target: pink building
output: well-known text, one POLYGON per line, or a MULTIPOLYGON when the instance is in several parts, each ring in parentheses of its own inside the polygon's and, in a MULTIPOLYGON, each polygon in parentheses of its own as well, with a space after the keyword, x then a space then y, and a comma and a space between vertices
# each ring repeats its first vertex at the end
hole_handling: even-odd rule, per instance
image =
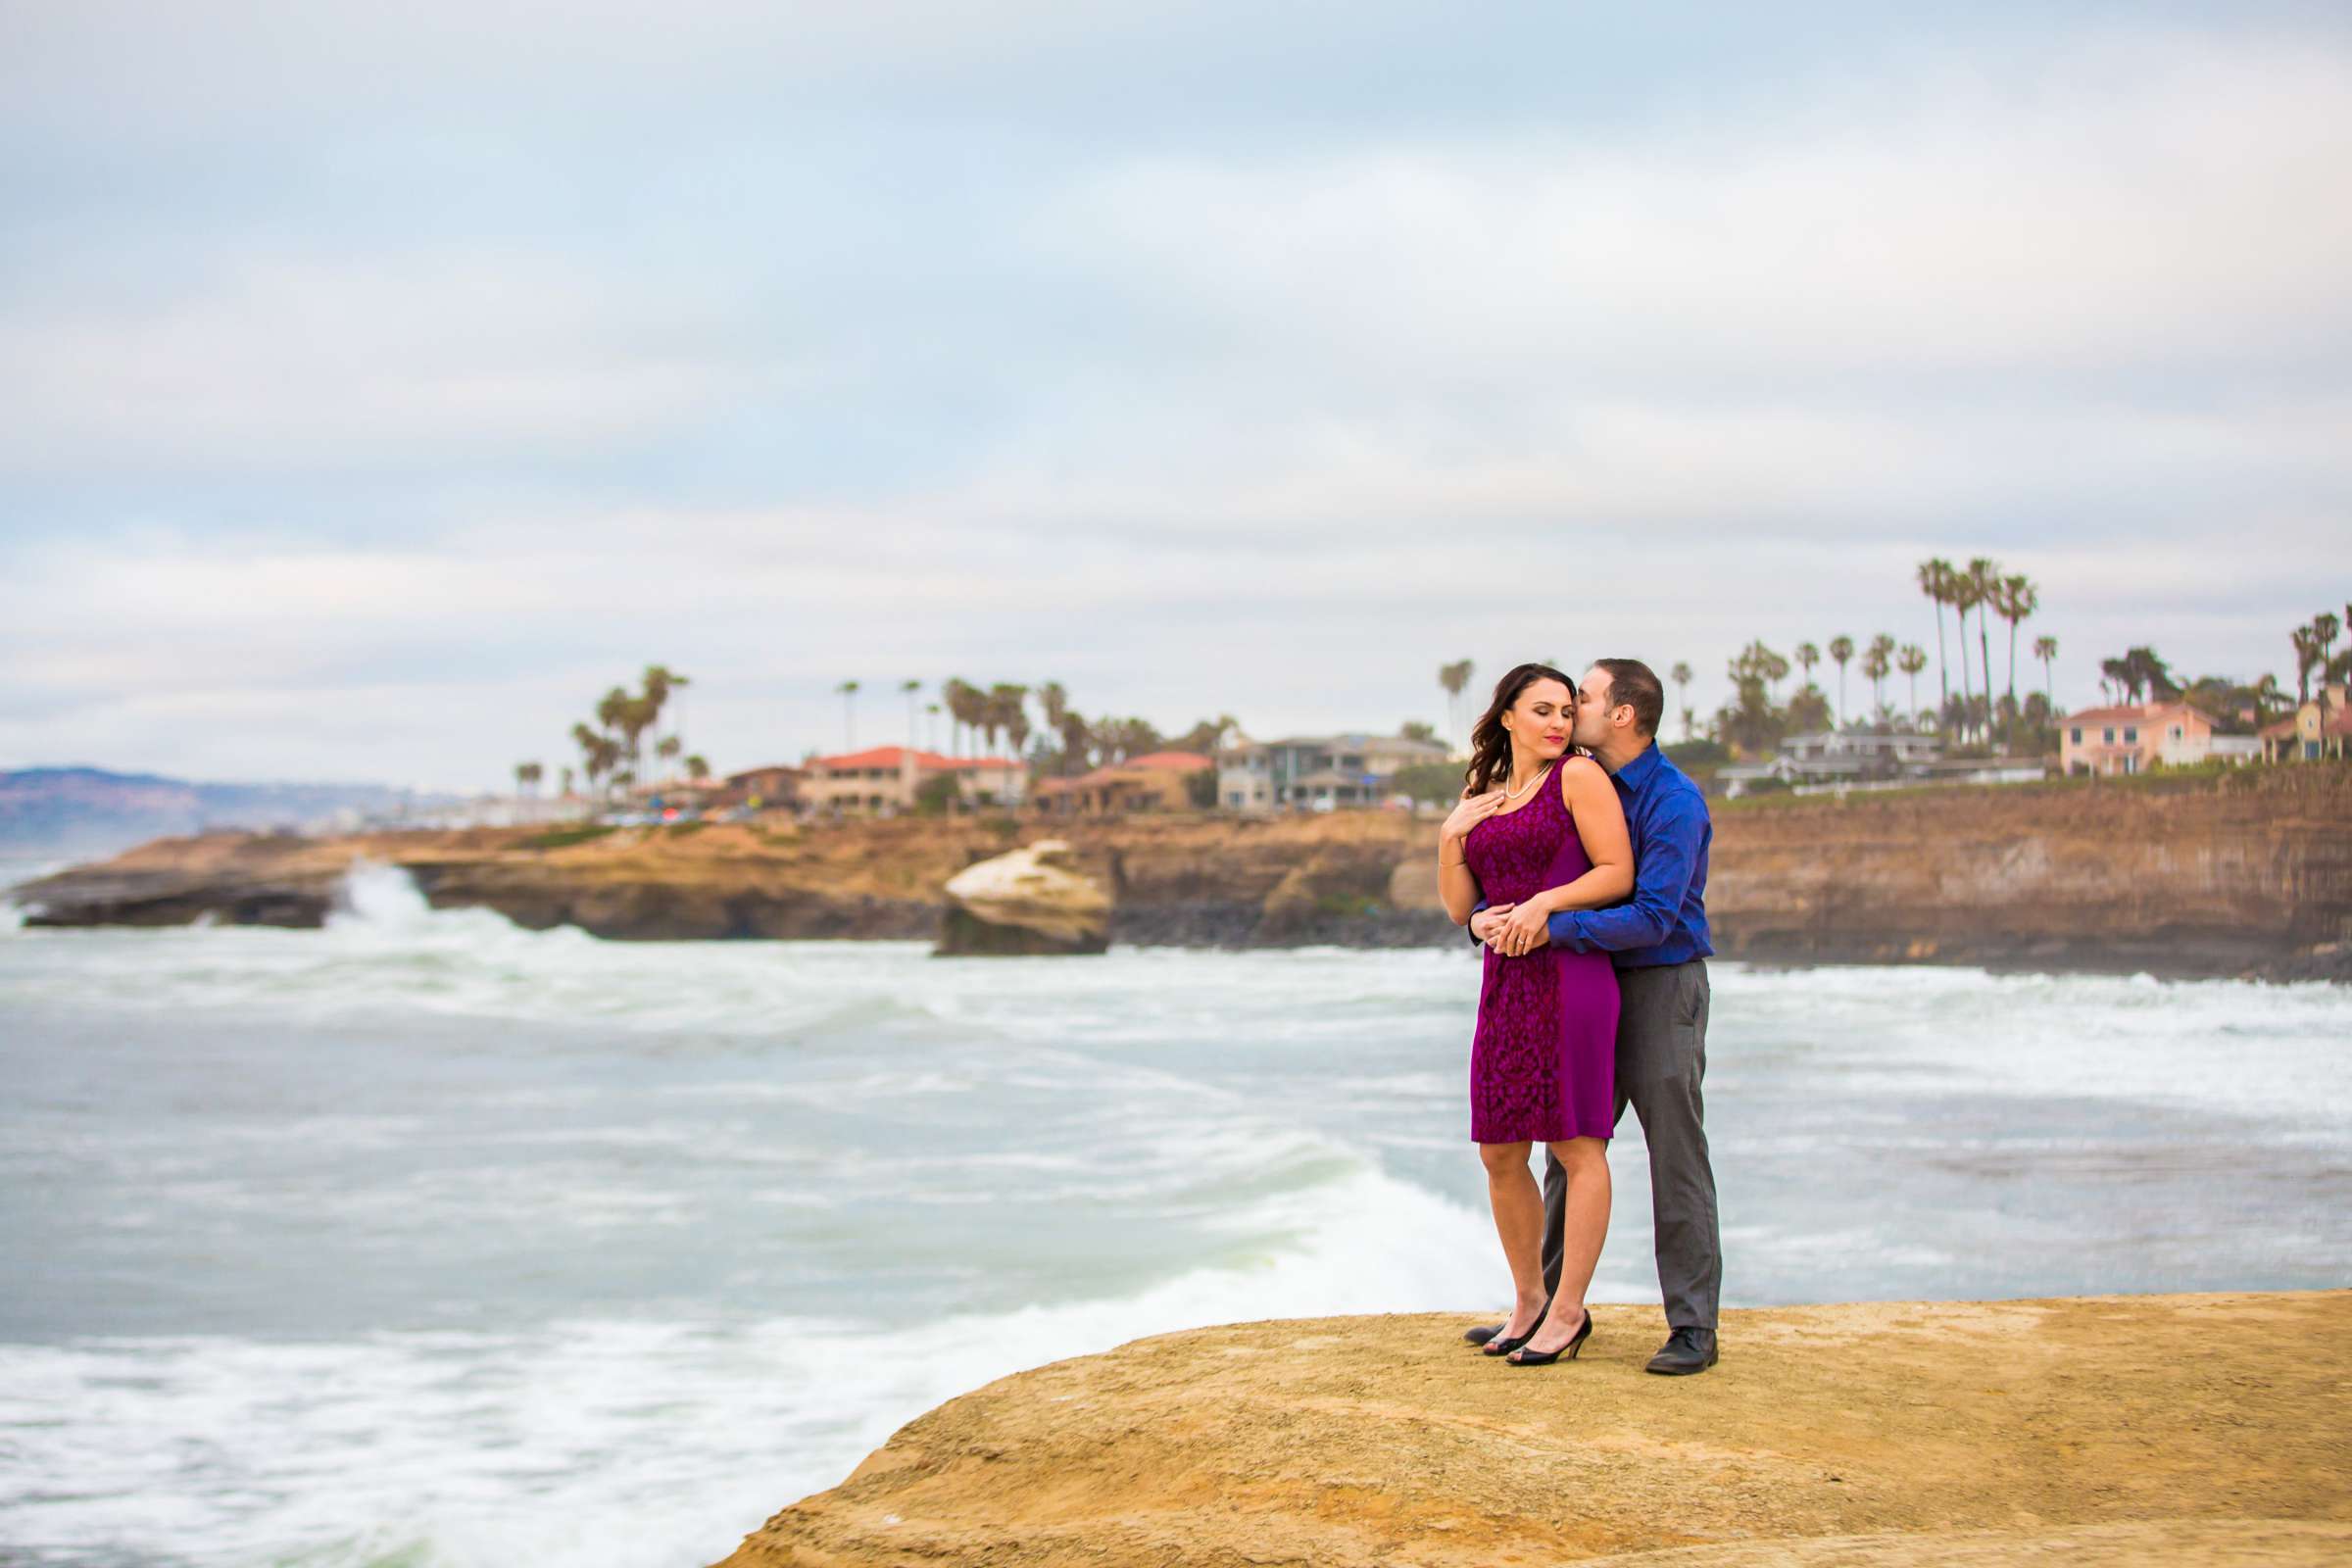
POLYGON ((1003 758, 956 758, 906 747, 892 746, 810 760, 802 766, 798 794, 806 808, 857 811, 908 810, 915 805, 917 789, 929 778, 947 773, 957 778, 959 798, 965 805, 1008 807, 1019 804, 1024 795, 1025 769, 1018 760, 1003 758))
POLYGON ((2184 702, 2168 701, 2089 710, 2070 715, 2060 722, 2061 755, 2064 773, 2135 774, 2158 762, 2174 766, 2203 761, 2215 754, 2212 723, 2201 713, 2184 702))

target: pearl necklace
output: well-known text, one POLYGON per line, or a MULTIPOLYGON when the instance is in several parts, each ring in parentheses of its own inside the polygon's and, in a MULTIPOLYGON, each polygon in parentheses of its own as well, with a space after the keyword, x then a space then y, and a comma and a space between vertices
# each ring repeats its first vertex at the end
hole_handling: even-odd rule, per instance
POLYGON ((1515 801, 1535 788, 1548 773, 1554 764, 1546 763, 1545 767, 1528 784, 1515 791, 1505 793, 1505 804, 1515 801))

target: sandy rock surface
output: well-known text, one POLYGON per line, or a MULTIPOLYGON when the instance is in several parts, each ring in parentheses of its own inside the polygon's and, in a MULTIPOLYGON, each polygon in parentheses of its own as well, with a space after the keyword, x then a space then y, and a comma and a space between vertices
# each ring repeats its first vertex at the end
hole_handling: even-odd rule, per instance
POLYGON ((1098 954, 1105 951, 1111 901, 1106 891, 1079 868, 1073 848, 1063 840, 1045 840, 967 866, 946 882, 947 915, 939 951, 943 954, 1098 954))
POLYGON ((874 1565, 1429 1565, 1434 1568, 1582 1562, 1683 1568, 1991 1568, 2028 1563, 2331 1564, 2352 1561, 2352 1292, 1965 1303, 1871 1303, 1729 1312, 1720 1366, 1698 1377, 1666 1380, 1642 1371, 1663 1334, 1655 1307, 1604 1307, 1578 1362, 1515 1370, 1482 1357, 1456 1338, 1471 1317, 1416 1315, 1243 1324, 1170 1335, 1015 1375, 954 1400, 906 1426, 839 1487, 787 1507, 749 1538, 723 1568, 874 1565))

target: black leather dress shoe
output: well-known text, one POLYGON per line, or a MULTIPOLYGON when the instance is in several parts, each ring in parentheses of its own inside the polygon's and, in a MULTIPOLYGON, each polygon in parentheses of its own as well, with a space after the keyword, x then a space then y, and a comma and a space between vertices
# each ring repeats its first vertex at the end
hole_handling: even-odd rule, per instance
POLYGON ((1717 1363, 1718 1355, 1716 1337, 1714 1330, 1688 1327, 1673 1328, 1666 1345, 1646 1363, 1646 1371, 1655 1374, 1674 1376, 1696 1374, 1717 1363))
POLYGON ((1508 1325, 1502 1322, 1489 1325, 1477 1326, 1464 1331, 1462 1338, 1471 1345, 1482 1347, 1497 1336, 1508 1325))

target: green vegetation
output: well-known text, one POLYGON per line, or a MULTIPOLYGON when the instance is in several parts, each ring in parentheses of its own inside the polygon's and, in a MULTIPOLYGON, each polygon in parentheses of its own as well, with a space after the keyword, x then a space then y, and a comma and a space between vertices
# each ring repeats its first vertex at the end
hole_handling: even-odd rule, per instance
POLYGON ((1465 785, 1464 768, 1459 764, 1448 761, 1411 764, 1397 769, 1387 780, 1388 787, 1393 793, 1404 795, 1416 802, 1448 805, 1458 800, 1465 785))
POLYGON ((927 776, 917 785, 914 795, 914 810, 924 816, 942 816, 952 810, 960 799, 960 780, 956 774, 941 772, 927 776))
POLYGON ((708 820, 694 819, 666 824, 663 830, 666 836, 673 839, 687 837, 702 831, 710 825, 708 820))
POLYGON ((600 839, 617 830, 613 826, 601 824, 574 824, 543 832, 523 841, 520 847, 536 851, 551 851, 600 839))

